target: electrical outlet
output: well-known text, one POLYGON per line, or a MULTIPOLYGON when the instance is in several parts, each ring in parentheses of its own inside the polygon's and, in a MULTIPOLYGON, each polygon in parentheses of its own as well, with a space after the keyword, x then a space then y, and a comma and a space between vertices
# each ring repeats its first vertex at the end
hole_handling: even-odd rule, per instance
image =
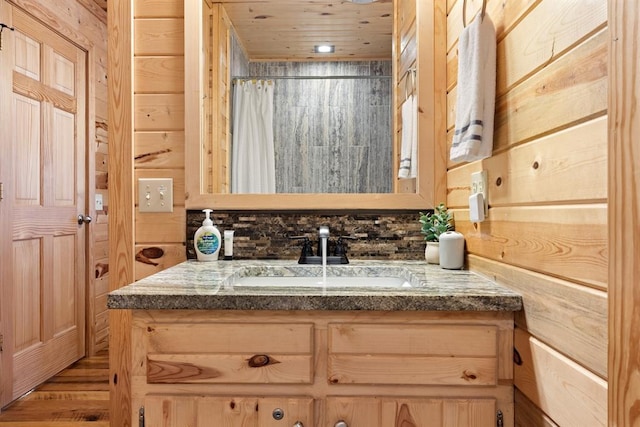
POLYGON ((471 195, 479 193, 483 194, 484 204, 484 217, 487 218, 488 216, 488 184, 487 171, 483 170, 479 172, 475 172, 471 174, 471 195))
POLYGON ((172 178, 138 178, 139 201, 138 206, 140 212, 173 212, 173 182, 172 178))
POLYGON ((103 209, 103 195, 101 194, 95 194, 95 211, 102 211, 103 209))

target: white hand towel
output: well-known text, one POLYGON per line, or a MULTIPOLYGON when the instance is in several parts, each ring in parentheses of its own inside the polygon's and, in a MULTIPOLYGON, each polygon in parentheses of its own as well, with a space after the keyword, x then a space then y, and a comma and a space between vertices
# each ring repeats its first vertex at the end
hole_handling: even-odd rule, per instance
POLYGON ((411 145, 411 165, 409 177, 412 178, 417 178, 417 172, 418 158, 417 154, 418 144, 418 111, 417 96, 411 94, 411 105, 412 103, 411 112, 412 122, 411 145))
POLYGON ((496 68, 496 37, 494 25, 487 14, 483 17, 477 16, 472 23, 465 28, 460 35, 458 47, 458 71, 455 132, 449 158, 453 161, 472 161, 481 159, 491 156, 493 145, 493 132, 495 108, 496 68))
POLYGON ((401 150, 400 163, 398 173, 398 178, 411 178, 416 176, 417 164, 417 109, 415 103, 415 95, 410 95, 403 104, 401 109, 402 121, 401 150))

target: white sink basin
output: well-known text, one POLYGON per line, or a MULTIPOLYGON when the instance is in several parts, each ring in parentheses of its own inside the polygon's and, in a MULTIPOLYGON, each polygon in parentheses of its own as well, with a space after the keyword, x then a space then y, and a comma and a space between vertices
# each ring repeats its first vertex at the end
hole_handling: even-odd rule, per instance
POLYGON ((411 284, 405 279, 398 277, 327 277, 324 284, 322 277, 296 276, 246 276, 234 279, 233 286, 258 286, 281 287, 326 287, 335 288, 350 287, 373 288, 402 288, 411 287, 411 284))

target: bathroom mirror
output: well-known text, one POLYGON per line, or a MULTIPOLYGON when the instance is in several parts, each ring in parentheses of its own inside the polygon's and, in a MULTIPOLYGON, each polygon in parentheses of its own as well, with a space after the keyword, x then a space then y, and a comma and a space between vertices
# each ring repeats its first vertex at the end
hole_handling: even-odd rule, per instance
MULTIPOLYGON (((445 101, 445 81, 444 72, 446 61, 444 40, 436 41, 435 32, 438 27, 443 29, 444 16, 434 5, 420 6, 415 1, 404 4, 387 2, 390 10, 394 10, 392 40, 396 40, 390 64, 391 72, 388 85, 392 88, 390 125, 388 167, 373 166, 378 173, 385 168, 391 182, 385 192, 353 193, 314 193, 230 194, 221 182, 220 175, 228 175, 226 162, 216 164, 217 159, 229 158, 229 128, 228 106, 232 74, 230 68, 229 47, 232 42, 231 20, 227 14, 224 4, 211 4, 206 0, 185 2, 185 144, 187 162, 186 175, 186 208, 193 209, 212 207, 216 209, 274 209, 278 210, 325 209, 424 209, 434 206, 437 200, 444 200, 446 166, 443 154, 446 148, 445 101), (407 69, 415 69, 415 93, 419 101, 418 112, 418 173, 415 179, 396 179, 399 148, 395 137, 401 125, 396 112, 403 101, 401 92, 406 90, 406 73, 407 69), (402 20, 411 8, 413 8, 413 23, 402 20), (214 59, 226 56, 226 65, 214 59), (410 37, 421 42, 406 43, 410 37)), ((272 32, 261 32, 260 27, 270 17, 267 13, 251 10, 252 18, 249 24, 254 26, 257 38, 268 38, 272 32)), ((261 3, 273 15, 282 12, 291 13, 293 3, 289 0, 273 0, 261 3)), ((258 3, 247 4, 240 1, 230 1, 227 8, 254 8, 258 3)), ((353 5, 364 12, 369 5, 353 5)), ((332 7, 328 3, 317 7, 332 7)), ((241 45, 242 33, 238 31, 241 45)), ((291 14, 288 19, 296 21, 291 14)))

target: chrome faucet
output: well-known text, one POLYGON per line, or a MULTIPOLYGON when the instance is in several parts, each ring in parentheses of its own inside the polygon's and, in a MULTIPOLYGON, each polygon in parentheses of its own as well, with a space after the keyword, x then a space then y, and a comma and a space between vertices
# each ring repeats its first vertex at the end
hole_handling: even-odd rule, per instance
POLYGON ((320 226, 318 230, 318 246, 317 255, 322 257, 323 253, 323 247, 324 247, 328 253, 328 249, 329 239, 330 234, 329 229, 327 226, 320 226), (325 242, 324 244, 322 243, 325 242))

